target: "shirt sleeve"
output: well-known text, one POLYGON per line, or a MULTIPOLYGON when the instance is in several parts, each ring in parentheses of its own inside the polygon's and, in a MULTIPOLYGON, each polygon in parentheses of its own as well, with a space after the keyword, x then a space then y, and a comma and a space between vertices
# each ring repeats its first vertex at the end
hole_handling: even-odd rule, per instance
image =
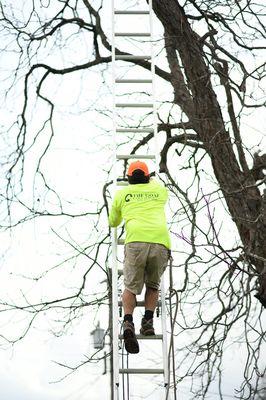
POLYGON ((112 227, 116 227, 122 222, 121 207, 121 202, 119 201, 120 197, 118 191, 115 195, 111 208, 109 215, 109 225, 112 227))

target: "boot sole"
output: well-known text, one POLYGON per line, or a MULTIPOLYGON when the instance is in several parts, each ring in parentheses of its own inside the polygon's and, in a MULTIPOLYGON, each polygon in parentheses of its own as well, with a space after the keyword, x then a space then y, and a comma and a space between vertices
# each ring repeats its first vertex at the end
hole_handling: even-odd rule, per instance
POLYGON ((143 330, 141 328, 140 333, 141 335, 146 336, 151 336, 155 335, 154 329, 151 329, 143 330))
POLYGON ((123 335, 125 346, 126 349, 128 353, 135 354, 139 353, 139 345, 137 340, 134 334, 131 330, 128 329, 124 331, 123 335))

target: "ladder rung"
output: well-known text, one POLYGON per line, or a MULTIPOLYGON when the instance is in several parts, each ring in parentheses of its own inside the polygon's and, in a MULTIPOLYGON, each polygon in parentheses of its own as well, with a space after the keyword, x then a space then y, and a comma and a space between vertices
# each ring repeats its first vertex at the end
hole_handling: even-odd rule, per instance
POLYGON ((149 14, 149 11, 139 10, 134 11, 132 10, 128 11, 130 10, 116 10, 115 9, 114 14, 123 15, 145 15, 149 14))
POLYGON ((124 374, 163 374, 164 372, 164 370, 162 369, 137 369, 131 368, 125 369, 125 368, 123 369, 119 369, 119 373, 124 374))
POLYGON ((155 155, 142 155, 134 154, 130 154, 128 155, 118 155, 115 157, 119 160, 136 159, 155 159, 155 155))
POLYGON ((114 106, 122 108, 126 107, 137 108, 152 108, 153 106, 153 104, 151 103, 116 103, 116 105, 114 106))
POLYGON ((152 80, 150 79, 116 79, 115 82, 118 83, 135 83, 133 84, 138 83, 152 83, 152 80))
MULTIPOLYGON (((136 304, 137 307, 144 307, 145 305, 145 301, 137 301, 136 304)), ((159 306, 161 306, 161 300, 158 300, 156 307, 159 306)), ((118 306, 122 306, 122 301, 118 301, 118 306)))
POLYGON ((147 60, 151 59, 151 56, 145 55, 116 55, 115 58, 115 60, 147 60))
POLYGON ((131 32, 118 32, 114 34, 116 38, 117 37, 150 37, 151 35, 151 34, 147 32, 145 33, 141 33, 137 32, 139 33, 131 32))
POLYGON ((152 128, 120 128, 116 129, 116 132, 121 133, 153 133, 154 131, 154 129, 152 128))
MULTIPOLYGON (((144 335, 136 334, 136 338, 139 340, 161 340, 163 339, 163 335, 162 334, 146 336, 144 335)), ((123 335, 119 335, 119 339, 123 339, 123 335)))
POLYGON ((129 185, 128 181, 117 181, 116 185, 119 186, 128 186, 129 185))

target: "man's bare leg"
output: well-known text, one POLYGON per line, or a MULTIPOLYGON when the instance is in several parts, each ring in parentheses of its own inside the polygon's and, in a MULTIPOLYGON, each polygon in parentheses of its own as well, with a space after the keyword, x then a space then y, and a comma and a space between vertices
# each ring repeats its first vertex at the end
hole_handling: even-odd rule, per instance
POLYGON ((136 305, 136 295, 131 292, 127 289, 125 289, 122 296, 122 302, 125 316, 126 315, 132 315, 135 307, 136 305))
POLYGON ((146 289, 145 296, 145 310, 151 310, 153 313, 157 305, 159 293, 160 292, 156 289, 147 287, 146 289))

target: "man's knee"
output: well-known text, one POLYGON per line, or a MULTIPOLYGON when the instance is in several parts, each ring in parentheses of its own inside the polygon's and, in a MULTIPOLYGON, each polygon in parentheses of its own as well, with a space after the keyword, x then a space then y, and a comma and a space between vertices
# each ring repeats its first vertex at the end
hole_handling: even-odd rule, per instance
POLYGON ((134 299, 132 298, 136 299, 136 294, 132 291, 126 288, 125 288, 123 292, 123 295, 121 295, 125 298, 134 299))
POLYGON ((147 285, 146 286, 146 290, 151 292, 154 293, 158 292, 158 288, 151 287, 147 285))

